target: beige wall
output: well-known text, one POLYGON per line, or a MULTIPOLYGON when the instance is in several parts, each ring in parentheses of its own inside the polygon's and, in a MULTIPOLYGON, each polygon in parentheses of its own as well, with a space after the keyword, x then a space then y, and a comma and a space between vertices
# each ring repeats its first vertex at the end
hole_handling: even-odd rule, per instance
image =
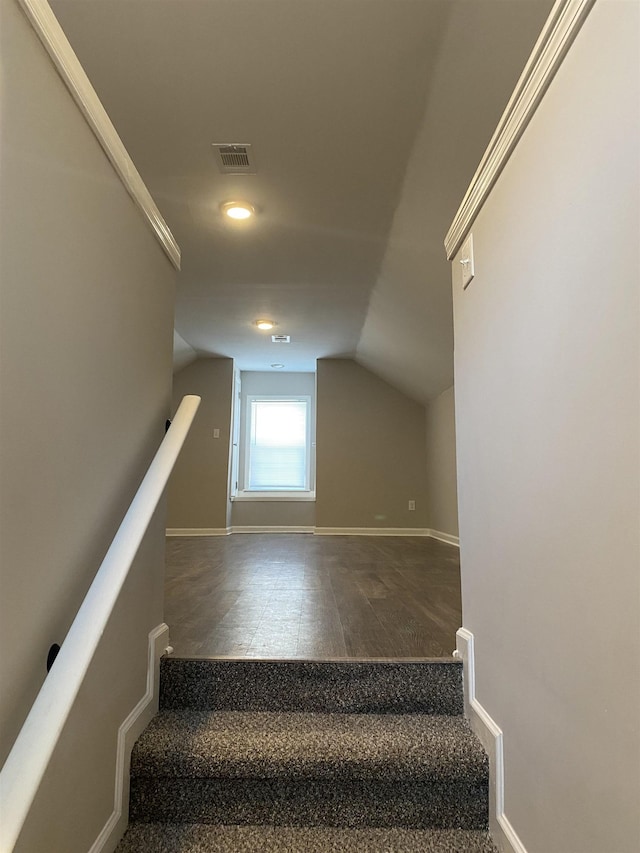
POLYGON ((232 521, 233 527, 252 526, 297 527, 315 527, 315 502, 311 501, 245 501, 241 502, 233 501, 232 521))
POLYGON ((322 359, 317 362, 317 482, 316 523, 318 527, 424 528, 426 524, 425 443, 425 411, 423 406, 410 399, 350 359, 322 359), (410 498, 416 501, 416 511, 407 511, 410 498))
MULTIPOLYGON (((174 271, 69 95, 41 44, 14 0, 2 0, 0 35, 2 84, 0 158, 0 577, 0 644, 2 648, 0 706, 1 760, 6 755, 43 680, 48 648, 63 638, 163 435, 170 404, 174 271)), ((118 727, 145 693, 148 632, 162 621, 163 516, 157 513, 73 710, 16 850, 32 853, 86 853, 113 810, 116 735, 118 727)))
POLYGON ((174 412, 184 395, 195 394, 202 397, 200 408, 170 481, 168 493, 168 528, 227 528, 227 506, 233 371, 233 360, 225 358, 201 358, 174 375, 173 396, 174 412), (217 427, 221 436, 217 439, 212 436, 217 427))
POLYGON ((463 624, 476 635, 477 697, 504 732, 507 816, 529 853, 633 853, 640 849, 640 541, 639 295, 640 77, 638 71, 640 8, 637 3, 600 0, 595 6, 473 227, 476 278, 463 293, 454 261, 455 356, 463 607, 463 624))
POLYGON ((426 413, 427 526, 434 530, 454 536, 458 536, 458 520, 456 470, 454 390, 453 385, 427 404, 426 413))
MULTIPOLYGON (((424 408, 349 359, 318 361, 317 390, 317 502, 253 501, 233 501, 231 520, 232 526, 378 527, 425 528, 427 515, 424 408), (416 500, 416 511, 408 511, 408 499, 416 500)), ((227 528, 228 462, 233 363, 228 359, 200 359, 174 376, 174 409, 184 394, 193 393, 202 396, 201 408, 172 477, 169 490, 168 528, 227 528), (212 439, 215 426, 221 429, 220 439, 212 439)), ((314 396, 314 374, 242 373, 242 394, 308 393, 314 396)))

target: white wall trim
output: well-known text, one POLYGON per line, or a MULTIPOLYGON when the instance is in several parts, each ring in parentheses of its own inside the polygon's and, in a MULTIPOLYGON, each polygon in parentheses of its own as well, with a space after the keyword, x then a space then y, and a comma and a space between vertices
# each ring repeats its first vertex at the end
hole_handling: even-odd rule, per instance
POLYGON ((20 4, 51 58, 57 70, 134 202, 142 213, 174 267, 180 270, 180 250, 177 243, 144 183, 55 16, 47 0, 19 0, 20 4))
POLYGON ((160 658, 167 648, 169 637, 169 628, 164 622, 149 632, 146 690, 144 695, 119 727, 117 739, 117 756, 116 760, 114 806, 113 811, 88 853, 113 853, 126 829, 128 821, 131 752, 137 739, 157 712, 159 701, 159 676, 160 658))
POLYGON ((262 526, 251 526, 235 525, 231 527, 231 533, 298 533, 313 534, 315 529, 313 526, 281 526, 276 525, 262 526))
POLYGON ((314 491, 294 492, 265 492, 259 493, 240 490, 237 494, 231 497, 231 501, 240 503, 243 502, 316 502, 316 496, 314 491))
POLYGON ((465 715, 489 756, 490 770, 489 828, 494 842, 502 853, 528 853, 506 816, 504 810, 504 769, 503 732, 476 698, 474 635, 468 629, 460 628, 457 632, 457 645, 454 656, 463 661, 463 674, 465 715))
POLYGON ((330 527, 314 527, 313 532, 317 535, 338 535, 367 536, 429 536, 429 530, 425 528, 364 528, 330 527))
POLYGON ((337 528, 306 526, 274 525, 258 526, 254 525, 235 525, 225 528, 166 528, 166 537, 226 536, 235 533, 306 533, 318 535, 393 536, 416 536, 433 538, 455 546, 459 547, 459 538, 451 534, 427 528, 337 528))
POLYGON ((166 528, 166 537, 175 537, 180 536, 185 537, 208 536, 222 536, 229 535, 233 530, 230 527, 226 528, 166 528))
POLYGON ((483 204, 536 110, 543 96, 596 0, 557 0, 549 16, 489 144, 445 238, 447 257, 450 261, 460 248, 483 204))
POLYGON ((429 529, 428 532, 429 537, 433 538, 446 543, 459 547, 459 537, 457 536, 433 529, 429 529))

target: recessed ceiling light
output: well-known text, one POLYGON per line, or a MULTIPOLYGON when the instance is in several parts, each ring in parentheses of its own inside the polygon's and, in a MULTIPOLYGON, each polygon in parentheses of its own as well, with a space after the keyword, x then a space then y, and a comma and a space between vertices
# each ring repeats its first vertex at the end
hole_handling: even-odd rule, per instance
POLYGON ((221 207, 222 212, 228 217, 235 220, 247 220, 255 214, 255 209, 253 205, 243 201, 231 201, 222 204, 221 207))
POLYGON ((269 330, 273 328, 276 324, 272 321, 267 319, 259 319, 255 321, 255 325, 262 330, 269 330))
POLYGON ((272 369, 273 368, 276 369, 280 369, 284 368, 285 365, 280 363, 275 363, 270 365, 272 369))

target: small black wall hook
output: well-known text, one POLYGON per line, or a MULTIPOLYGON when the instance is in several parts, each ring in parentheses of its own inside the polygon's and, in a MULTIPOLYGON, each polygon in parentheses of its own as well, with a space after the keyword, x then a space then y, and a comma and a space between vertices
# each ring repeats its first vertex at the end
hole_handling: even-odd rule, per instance
POLYGON ((60 645, 55 643, 50 647, 48 654, 46 668, 47 666, 47 674, 50 670, 60 650, 60 645))

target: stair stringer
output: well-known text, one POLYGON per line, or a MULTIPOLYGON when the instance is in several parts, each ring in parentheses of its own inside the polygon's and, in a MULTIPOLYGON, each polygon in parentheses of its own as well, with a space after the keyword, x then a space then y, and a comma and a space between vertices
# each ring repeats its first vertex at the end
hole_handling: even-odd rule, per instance
POLYGON ((148 661, 145 693, 120 726, 118 730, 114 802, 113 811, 90 849, 88 853, 113 853, 127 828, 129 817, 130 764, 132 750, 136 741, 158 711, 159 704, 160 658, 166 651, 169 641, 169 627, 162 622, 148 633, 148 661))
POLYGON ((453 655, 463 662, 463 687, 465 715, 483 746, 489 758, 489 829, 494 843, 502 853, 527 853, 526 849, 504 812, 504 773, 503 732, 476 697, 475 684, 474 634, 463 627, 457 631, 457 646, 453 655))

